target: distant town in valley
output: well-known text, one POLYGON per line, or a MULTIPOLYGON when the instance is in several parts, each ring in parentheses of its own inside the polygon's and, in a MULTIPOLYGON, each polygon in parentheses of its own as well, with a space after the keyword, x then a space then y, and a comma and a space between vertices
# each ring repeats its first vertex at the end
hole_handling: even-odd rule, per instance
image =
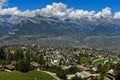
MULTIPOLYGON (((58 79, 63 80, 103 80, 114 80, 119 79, 120 75, 120 53, 117 53, 109 51, 104 50, 100 50, 85 48, 79 48, 67 47, 63 48, 57 47, 42 47, 38 45, 33 44, 31 45, 16 45, 6 46, 0 47, 0 74, 3 72, 8 72, 13 73, 17 71, 24 73, 27 73, 31 71, 40 71, 51 74, 54 74, 54 76, 57 76, 58 79)), ((38 80, 40 79, 36 79, 34 80, 38 80)), ((57 79, 55 77, 53 78, 57 79)))

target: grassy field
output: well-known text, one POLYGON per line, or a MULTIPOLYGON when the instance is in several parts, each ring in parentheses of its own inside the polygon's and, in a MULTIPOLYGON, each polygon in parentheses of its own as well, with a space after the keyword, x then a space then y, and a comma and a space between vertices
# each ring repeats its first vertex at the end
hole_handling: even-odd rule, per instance
POLYGON ((0 72, 0 80, 54 80, 54 78, 48 74, 43 72, 31 71, 27 73, 23 73, 15 71, 10 73, 6 72, 0 72))

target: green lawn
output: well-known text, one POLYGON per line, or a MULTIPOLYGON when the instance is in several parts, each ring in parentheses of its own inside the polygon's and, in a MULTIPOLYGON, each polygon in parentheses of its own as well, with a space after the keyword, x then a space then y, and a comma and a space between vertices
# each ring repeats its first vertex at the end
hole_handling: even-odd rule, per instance
POLYGON ((100 64, 102 64, 100 65, 104 64, 104 60, 99 60, 93 63, 97 66, 100 64))
POLYGON ((54 78, 48 74, 43 72, 31 71, 27 73, 23 73, 15 71, 10 73, 6 72, 0 72, 0 80, 54 80, 54 78))

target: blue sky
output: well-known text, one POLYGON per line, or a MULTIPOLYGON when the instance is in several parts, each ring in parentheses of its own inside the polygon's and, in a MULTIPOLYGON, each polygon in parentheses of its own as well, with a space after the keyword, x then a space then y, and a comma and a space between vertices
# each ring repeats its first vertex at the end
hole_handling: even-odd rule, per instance
POLYGON ((39 15, 48 17, 52 17, 54 16, 62 18, 79 18, 79 19, 83 17, 88 17, 86 18, 92 19, 93 17, 100 18, 102 16, 108 18, 108 17, 110 18, 111 17, 116 18, 120 18, 120 0, 0 0, 0 15, 14 15, 21 16, 34 17, 35 15, 39 15), (7 2, 7 6, 6 4, 7 2))
POLYGON ((112 12, 115 12, 120 11, 120 0, 8 0, 8 6, 6 7, 15 7, 15 6, 19 8, 19 9, 25 11, 23 10, 30 9, 28 10, 40 9, 46 7, 46 5, 51 4, 54 2, 61 2, 65 4, 69 7, 72 7, 76 9, 81 9, 90 11, 92 10, 96 11, 100 11, 102 9, 106 7, 110 7, 112 10, 112 12))

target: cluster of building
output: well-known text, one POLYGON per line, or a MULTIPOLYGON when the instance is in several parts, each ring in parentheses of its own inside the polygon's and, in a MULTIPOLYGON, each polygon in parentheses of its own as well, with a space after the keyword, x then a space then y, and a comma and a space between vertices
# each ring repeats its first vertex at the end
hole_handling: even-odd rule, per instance
MULTIPOLYGON (((116 64, 120 62, 120 58, 119 56, 120 54, 118 53, 113 53, 108 51, 98 50, 89 49, 83 48, 74 48, 76 49, 72 48, 60 48, 46 47, 42 47, 35 45, 33 45, 29 47, 27 46, 21 46, 21 49, 23 49, 25 54, 26 50, 31 49, 30 51, 34 54, 36 54, 36 51, 32 49, 37 49, 37 52, 39 52, 39 54, 42 54, 44 58, 45 62, 45 64, 49 65, 50 66, 55 65, 59 66, 64 70, 66 70, 73 66, 75 66, 80 69, 81 69, 81 72, 78 72, 74 74, 67 75, 67 78, 70 79, 75 76, 77 76, 83 78, 87 78, 92 77, 96 78, 97 76, 97 79, 100 75, 99 73, 95 73, 98 71, 98 67, 95 65, 99 64, 99 63, 104 65, 105 64, 109 63, 116 64), (83 56, 88 57, 89 57, 92 62, 91 64, 82 63, 80 64, 78 63, 80 58, 81 57, 85 57, 83 56)), ((14 61, 12 61, 11 64, 5 65, 4 66, 0 65, 0 69, 2 70, 5 69, 3 70, 8 71, 10 72, 15 69, 15 66, 16 62, 14 61)), ((109 69, 106 76, 106 80, 115 80, 114 75, 114 73, 113 69, 109 69)), ((39 70, 40 64, 39 64, 35 62, 32 62, 29 64, 33 66, 39 70)), ((10 51, 13 52, 15 51, 10 51)))

